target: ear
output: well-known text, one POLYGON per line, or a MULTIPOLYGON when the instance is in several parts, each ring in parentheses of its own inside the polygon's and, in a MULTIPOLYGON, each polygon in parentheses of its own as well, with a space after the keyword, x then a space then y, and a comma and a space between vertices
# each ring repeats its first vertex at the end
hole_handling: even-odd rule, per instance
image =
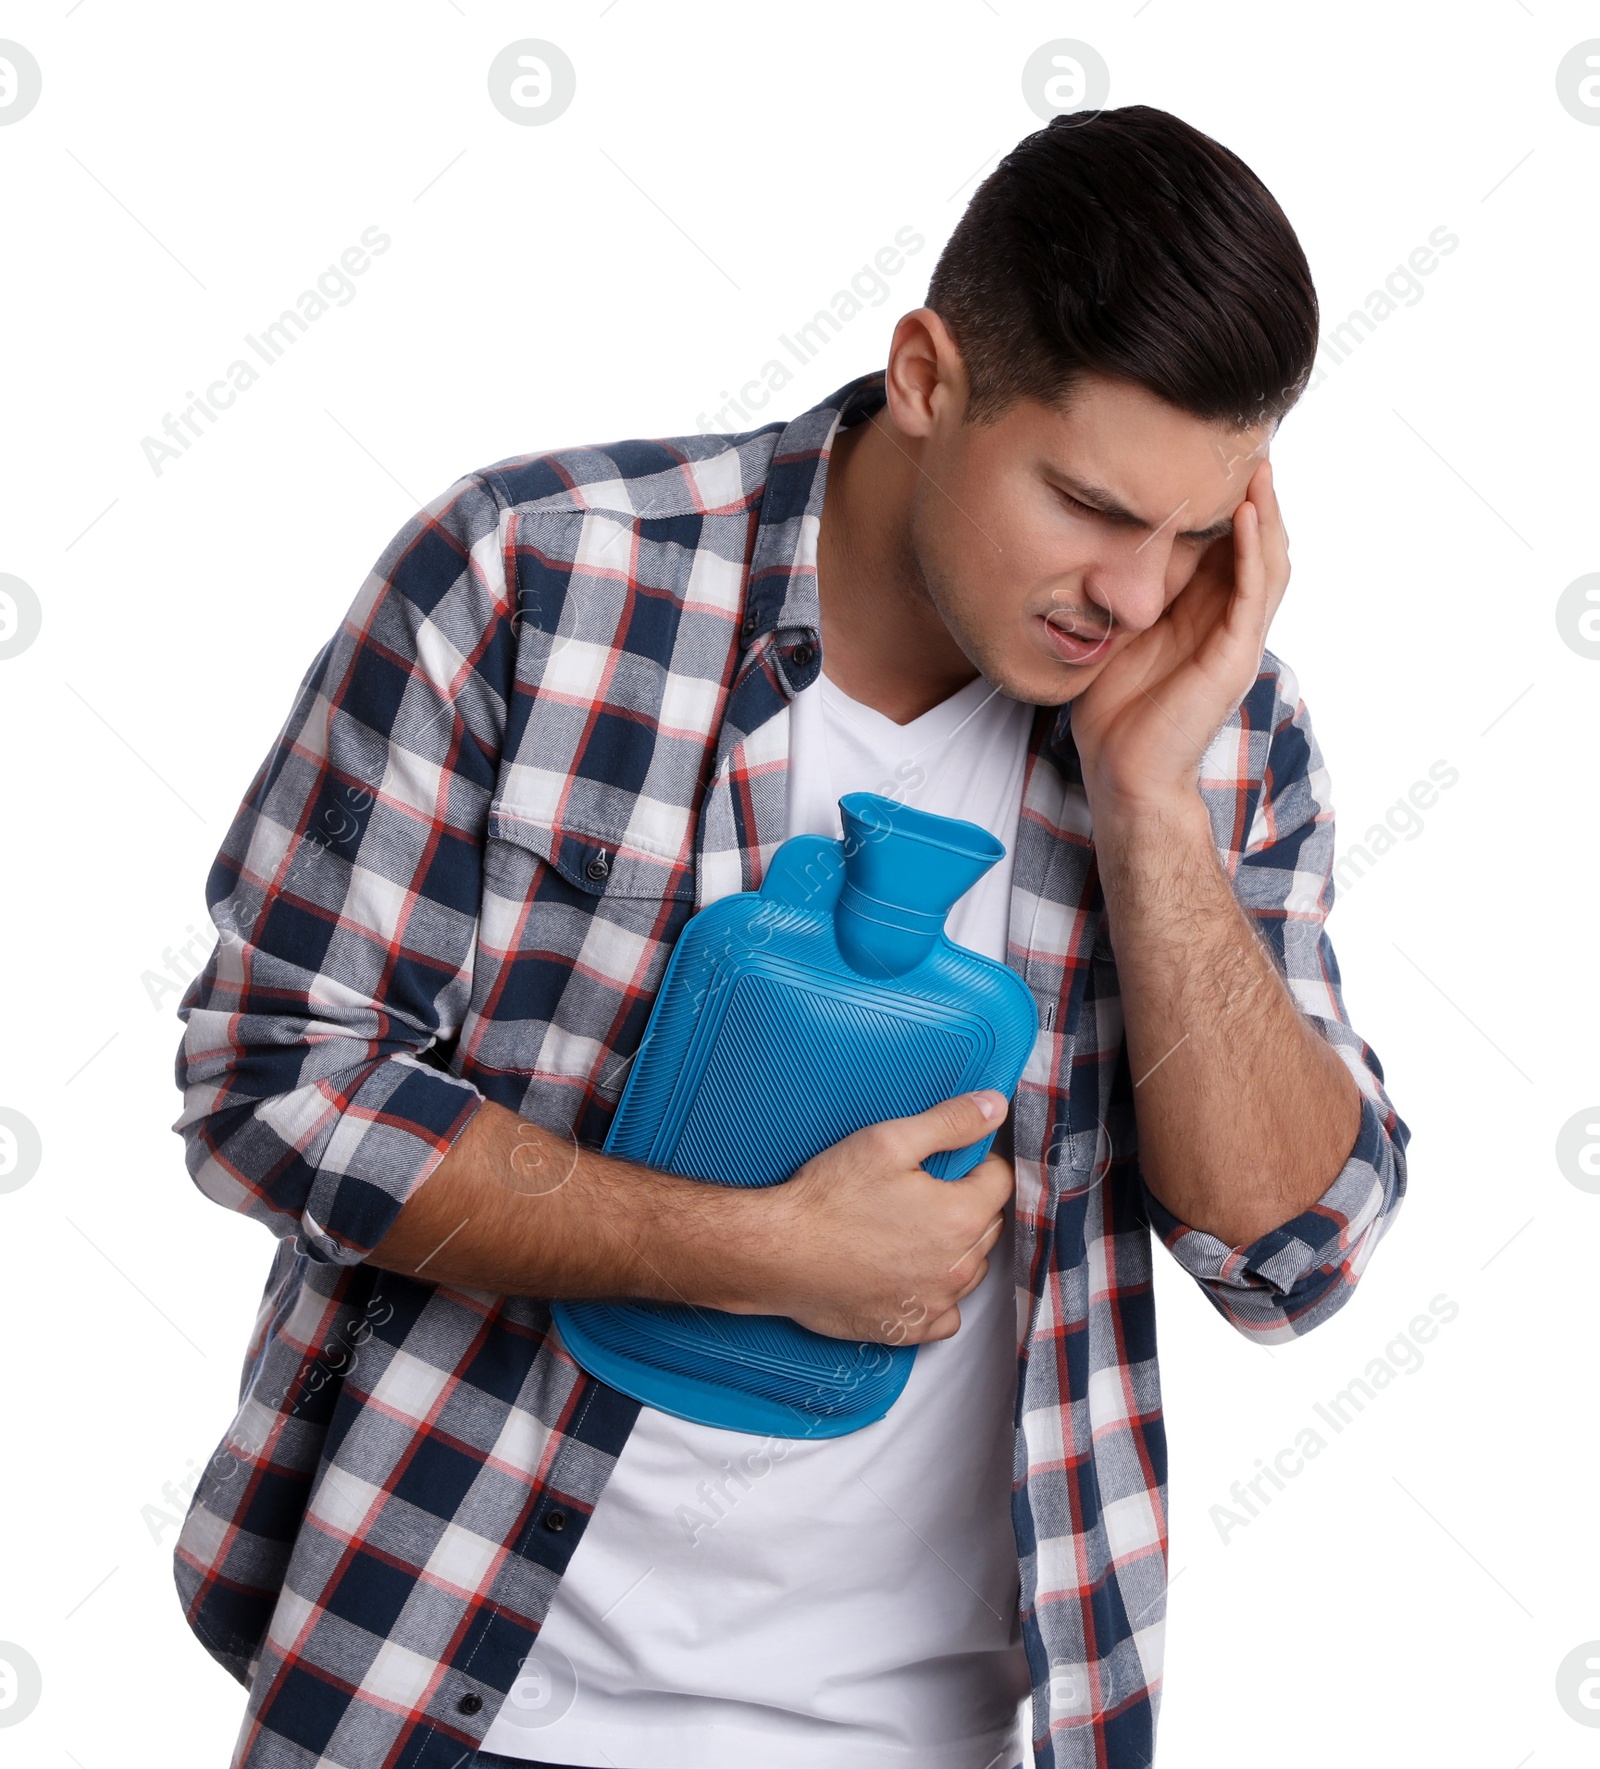
POLYGON ((901 316, 891 340, 885 374, 885 388, 890 416, 903 435, 926 437, 938 423, 960 422, 967 405, 968 382, 960 351, 948 326, 932 308, 923 307, 901 316))

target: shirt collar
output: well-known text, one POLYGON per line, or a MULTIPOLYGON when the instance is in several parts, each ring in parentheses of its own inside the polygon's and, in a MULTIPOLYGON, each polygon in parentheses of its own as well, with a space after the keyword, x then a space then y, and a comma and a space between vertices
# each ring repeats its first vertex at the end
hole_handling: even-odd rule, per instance
POLYGON ((783 427, 773 452, 759 511, 757 536, 748 576, 741 636, 748 649, 770 633, 809 643, 815 656, 821 627, 816 578, 817 545, 832 441, 838 430, 867 418, 886 403, 883 369, 855 378, 783 427))

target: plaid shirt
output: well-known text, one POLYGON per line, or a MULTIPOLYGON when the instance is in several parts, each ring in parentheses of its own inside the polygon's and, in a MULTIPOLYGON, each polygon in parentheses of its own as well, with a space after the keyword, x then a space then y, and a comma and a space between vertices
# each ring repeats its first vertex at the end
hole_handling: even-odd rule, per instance
MULTIPOLYGON (((193 1180, 210 1199, 261 1220, 279 1239, 244 1366, 239 1412, 206 1469, 175 1549, 176 1580, 194 1633, 251 1692, 234 1763, 246 1769, 456 1769, 485 1733, 530 1648, 640 1406, 576 1369, 542 1300, 410 1280, 364 1261, 486 1097, 586 1146, 602 1142, 674 943, 694 910, 731 891, 755 889, 784 831, 789 701, 821 668, 815 553, 831 434, 883 404, 882 372, 858 378, 800 417, 744 433, 630 441, 514 458, 462 478, 396 535, 302 682, 289 717, 233 820, 207 884, 219 944, 181 1002, 180 1131, 193 1180)), ((1013 1510, 1037 1769, 1143 1769, 1152 1756, 1160 1693, 1167 1562, 1166 1464, 1153 1305, 1151 1230, 1238 1330, 1265 1343, 1305 1334, 1342 1306, 1402 1199, 1409 1131, 1388 1101, 1379 1060, 1347 1022, 1326 921, 1335 829, 1321 757, 1291 670, 1268 651, 1254 685, 1203 757, 1200 781, 1221 863, 1303 1012, 1346 1061, 1362 1090, 1361 1126, 1345 1164, 1316 1204, 1247 1246, 1233 1247, 1174 1218, 1141 1178, 1123 1018, 1068 706, 1035 711, 1017 839, 1007 959, 1034 991, 1042 1027, 1014 1104, 1019 1342, 1013 1510)))

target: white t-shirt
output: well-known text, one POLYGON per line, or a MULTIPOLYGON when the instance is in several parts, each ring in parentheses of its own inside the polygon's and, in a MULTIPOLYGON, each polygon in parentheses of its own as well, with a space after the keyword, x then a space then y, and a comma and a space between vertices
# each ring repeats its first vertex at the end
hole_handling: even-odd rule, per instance
MULTIPOLYGON (((772 1439, 691 1424, 644 1407, 560 1585, 527 1671, 497 1715, 482 1748, 510 1756, 621 1769, 862 1769, 1007 1769, 1027 1756, 1018 1727, 1030 1683, 1017 1620, 1017 1559, 1010 1512, 1017 1330, 1010 1208, 1004 1233, 952 1339, 920 1346, 906 1388, 883 1420, 834 1440, 772 1439)), ((953 940, 1004 961, 1012 864, 1032 708, 1002 696, 981 678, 906 726, 852 700, 821 675, 792 702, 787 832, 839 835, 838 797, 862 789, 979 823, 1004 841, 1008 853, 953 909, 946 925, 953 940)))

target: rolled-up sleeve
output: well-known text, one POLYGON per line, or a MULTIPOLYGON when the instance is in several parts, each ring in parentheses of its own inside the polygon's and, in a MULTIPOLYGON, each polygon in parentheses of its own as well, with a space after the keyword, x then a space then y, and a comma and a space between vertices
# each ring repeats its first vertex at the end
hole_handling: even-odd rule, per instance
MULTIPOLYGON (((1351 1026, 1342 995, 1339 967, 1325 924, 1334 902, 1335 830, 1327 772, 1292 670, 1268 653, 1255 689, 1240 709, 1246 723, 1270 719, 1271 736, 1263 782, 1247 841, 1231 874, 1235 897, 1252 920, 1303 1014, 1345 1061, 1360 1089, 1361 1119, 1347 1159, 1326 1190, 1311 1206, 1244 1246, 1234 1247, 1179 1220, 1140 1179, 1151 1225, 1181 1266, 1194 1276, 1222 1315, 1248 1337, 1270 1343, 1304 1335, 1344 1305, 1377 1245, 1392 1224, 1405 1191, 1410 1130, 1390 1101, 1378 1056, 1351 1026)), ((1218 742, 1225 750, 1240 737, 1235 725, 1218 742)))
POLYGON ((231 823, 205 890, 218 944, 177 1007, 185 1028, 174 1069, 184 1104, 176 1122, 191 1177, 207 1197, 261 1221, 320 1261, 354 1265, 378 1245, 409 1195, 430 1174, 483 1101, 477 1089, 445 1067, 470 998, 484 835, 504 734, 514 662, 514 610, 505 562, 509 513, 486 477, 469 475, 416 515, 386 547, 341 624, 305 674, 289 716, 231 823))

